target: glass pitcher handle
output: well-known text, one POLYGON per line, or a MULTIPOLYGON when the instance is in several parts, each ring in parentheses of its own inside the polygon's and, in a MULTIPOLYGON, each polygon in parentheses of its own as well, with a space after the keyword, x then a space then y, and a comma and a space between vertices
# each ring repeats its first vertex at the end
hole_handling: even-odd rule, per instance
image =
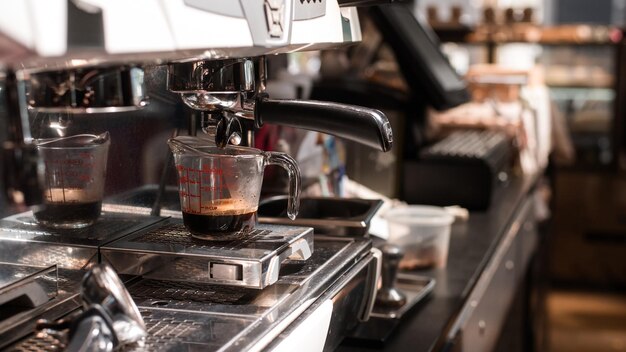
POLYGON ((277 165, 287 170, 289 179, 289 193, 287 213, 289 218, 294 221, 298 213, 300 198, 300 191, 301 178, 299 168, 296 161, 292 157, 287 154, 278 152, 264 152, 266 159, 266 165, 277 165))

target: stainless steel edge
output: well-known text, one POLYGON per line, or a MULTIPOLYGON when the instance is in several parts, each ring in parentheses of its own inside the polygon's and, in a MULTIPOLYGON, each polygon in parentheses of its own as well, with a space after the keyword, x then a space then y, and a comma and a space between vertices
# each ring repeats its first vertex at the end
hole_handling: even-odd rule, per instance
POLYGON ((333 312, 324 348, 325 351, 334 350, 343 338, 346 330, 352 325, 356 325, 358 321, 357 312, 362 312, 363 308, 363 303, 367 304, 370 289, 368 280, 371 276, 371 272, 376 272, 378 264, 374 253, 370 252, 369 254, 351 268, 346 274, 342 276, 325 292, 301 314, 285 329, 278 334, 269 344, 261 348, 256 346, 256 350, 270 351, 274 349, 327 300, 333 301, 333 312), (362 300, 354 300, 355 296, 361 296, 362 300), (363 286, 359 287, 359 282, 364 282, 363 286))
MULTIPOLYGON (((367 228, 371 220, 383 204, 382 200, 370 199, 359 199, 359 201, 366 201, 370 203, 370 208, 363 214, 357 217, 342 219, 325 219, 305 218, 299 217, 293 220, 286 218, 263 216, 259 217, 259 223, 291 225, 294 226, 326 226, 352 227, 357 228, 367 228)), ((285 196, 275 196, 262 201, 261 204, 268 203, 272 201, 285 198, 285 196)), ((343 200, 340 198, 328 198, 331 199, 335 199, 339 201, 343 200)))
POLYGON ((30 315, 30 318, 25 319, 21 322, 14 324, 14 326, 0 334, 0 350, 31 334, 35 331, 35 327, 38 319, 44 319, 54 321, 65 316, 81 307, 81 303, 77 293, 59 297, 43 310, 39 310, 30 315))
POLYGON ((102 260, 108 262, 120 273, 132 275, 139 275, 155 279, 199 282, 261 289, 278 281, 281 263, 287 259, 294 260, 304 260, 311 256, 314 246, 312 228, 261 225, 257 228, 261 231, 270 231, 267 236, 257 239, 257 243, 277 243, 274 249, 255 248, 241 248, 230 250, 219 247, 213 248, 211 243, 196 246, 194 242, 173 243, 168 244, 162 243, 165 235, 159 235, 159 242, 139 241, 143 237, 162 230, 167 234, 167 226, 178 226, 180 221, 170 220, 110 243, 100 248, 102 260), (214 265, 226 270, 237 268, 238 275, 214 277, 209 275, 214 265), (272 239, 277 235, 281 235, 279 239, 272 239))
POLYGON ((338 282, 344 282, 347 273, 352 273, 355 265, 364 265, 363 258, 372 256, 370 251, 371 241, 363 239, 353 239, 329 238, 334 241, 346 242, 347 246, 340 250, 336 255, 317 270, 316 274, 311 276, 301 283, 299 288, 290 295, 279 305, 275 307, 261 318, 257 323, 238 334, 236 338, 236 344, 225 346, 221 352, 264 349, 266 344, 283 331, 276 327, 285 327, 292 323, 299 316, 332 289, 339 290, 338 282))
POLYGON ((467 326, 469 320, 475 310, 484 297, 497 272, 501 265, 508 264, 506 257, 518 236, 527 217, 532 208, 532 200, 526 200, 516 214, 513 221, 506 232, 488 264, 479 278, 467 301, 464 305, 459 315, 448 333, 447 338, 451 341, 455 339, 458 334, 462 333, 463 329, 467 326))
POLYGON ((368 321, 372 313, 374 306, 376 298, 378 287, 379 278, 381 277, 382 263, 382 252, 377 248, 372 248, 371 251, 373 258, 376 262, 375 270, 368 271, 367 285, 368 285, 367 295, 364 299, 364 307, 359 317, 358 316, 359 321, 364 322, 368 321))

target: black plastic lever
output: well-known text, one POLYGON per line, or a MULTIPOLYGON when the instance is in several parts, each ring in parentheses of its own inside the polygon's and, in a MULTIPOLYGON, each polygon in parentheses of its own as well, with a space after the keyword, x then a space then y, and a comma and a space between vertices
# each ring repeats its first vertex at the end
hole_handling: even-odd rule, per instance
POLYGON ((393 138, 391 126, 385 114, 378 110, 351 105, 337 103, 305 100, 277 100, 261 97, 257 102, 255 108, 255 121, 256 127, 261 127, 264 123, 275 124, 317 131, 360 143, 386 152, 392 148, 393 138))

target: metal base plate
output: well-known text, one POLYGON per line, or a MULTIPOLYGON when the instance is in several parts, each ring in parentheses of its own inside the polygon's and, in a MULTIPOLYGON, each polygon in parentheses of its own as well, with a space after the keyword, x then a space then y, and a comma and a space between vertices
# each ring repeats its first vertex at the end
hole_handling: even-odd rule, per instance
MULTIPOLYGON (((316 250, 306 262, 286 260, 281 269, 282 275, 275 284, 261 290, 213 285, 205 283, 175 282, 143 278, 136 278, 126 284, 145 321, 149 336, 142 342, 124 347, 123 351, 185 350, 220 351, 238 351, 254 349, 267 334, 275 337, 327 292, 338 290, 334 285, 351 272, 369 252, 371 244, 368 240, 324 239, 317 242, 316 250)), ((49 335, 33 334, 8 348, 12 351, 59 351, 59 342, 49 335)), ((339 316, 346 313, 339 308, 332 314, 339 316)), ((357 296, 353 301, 359 305, 360 301, 357 296)))
POLYGON ((98 262, 98 248, 102 245, 164 220, 163 218, 132 215, 115 214, 103 213, 98 221, 92 226, 80 229, 60 230, 54 230, 40 227, 34 219, 31 211, 5 218, 0 220, 0 262, 34 266, 39 267, 43 266, 56 265, 60 268, 75 270, 84 270, 91 264, 98 262))
POLYGON ((406 303, 399 307, 386 307, 378 305, 374 306, 371 316, 376 318, 395 319, 399 319, 427 295, 432 291, 435 285, 435 280, 431 278, 405 273, 399 273, 397 277, 395 287, 406 296, 406 303))
POLYGON ((0 292, 0 302, 5 308, 0 315, 0 349, 23 336, 33 331, 37 319, 42 318, 55 320, 80 306, 80 302, 74 299, 78 294, 79 287, 83 272, 63 269, 58 269, 55 265, 45 268, 2 263, 0 267, 0 276, 2 276, 0 292), (25 305, 25 301, 31 302, 25 305))
POLYGON ((162 220, 164 218, 114 213, 103 213, 98 221, 93 225, 88 227, 77 229, 51 229, 42 227, 38 225, 31 211, 11 216, 0 220, 0 239, 14 239, 59 244, 90 246, 98 246, 116 239, 137 230, 162 220))
POLYGON ((348 337, 345 341, 346 344, 353 345, 358 345, 365 344, 371 347, 371 342, 374 341, 382 343, 391 335, 393 331, 401 321, 401 317, 415 307, 420 302, 428 296, 435 286, 435 280, 431 278, 420 276, 410 273, 399 272, 397 277, 395 287, 400 291, 405 294, 407 301, 403 306, 391 308, 377 305, 374 306, 370 320, 359 325, 348 337))
POLYGON ((100 252, 103 260, 111 264, 119 273, 142 276, 154 279, 163 280, 208 283, 261 289, 278 281, 281 263, 287 260, 307 260, 313 251, 313 232, 311 228, 262 225, 257 226, 245 241, 214 242, 204 241, 193 238, 179 219, 169 219, 155 226, 128 236, 103 246, 100 252))

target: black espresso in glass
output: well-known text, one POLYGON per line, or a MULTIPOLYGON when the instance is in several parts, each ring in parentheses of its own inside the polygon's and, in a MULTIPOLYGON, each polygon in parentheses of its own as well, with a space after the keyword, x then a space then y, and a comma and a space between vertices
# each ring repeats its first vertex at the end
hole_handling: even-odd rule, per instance
POLYGON ((81 189, 70 189, 55 188, 45 190, 44 195, 44 202, 36 207, 33 214, 38 223, 44 227, 60 229, 72 229, 81 228, 95 224, 101 213, 101 206, 102 202, 98 194, 94 195, 81 189))
POLYGON ((183 218, 185 226, 195 237, 205 238, 208 237, 213 240, 228 240, 235 239, 239 237, 238 233, 249 231, 254 228, 257 222, 257 213, 253 212, 244 214, 222 215, 204 215, 192 214, 183 212, 183 218))
POLYGON ((94 201, 96 202, 74 203, 50 203, 41 205, 34 213, 34 215, 38 222, 45 226, 56 227, 65 227, 62 225, 67 224, 66 228, 75 228, 77 223, 87 225, 95 222, 99 217, 101 210, 102 201, 94 201))
POLYGON ((227 199, 211 203, 211 206, 204 209, 205 213, 199 214, 183 211, 183 219, 185 227, 189 230, 194 237, 216 241, 227 241, 242 238, 257 225, 257 208, 236 208, 237 203, 247 204, 247 202, 238 202, 234 200, 227 199))

